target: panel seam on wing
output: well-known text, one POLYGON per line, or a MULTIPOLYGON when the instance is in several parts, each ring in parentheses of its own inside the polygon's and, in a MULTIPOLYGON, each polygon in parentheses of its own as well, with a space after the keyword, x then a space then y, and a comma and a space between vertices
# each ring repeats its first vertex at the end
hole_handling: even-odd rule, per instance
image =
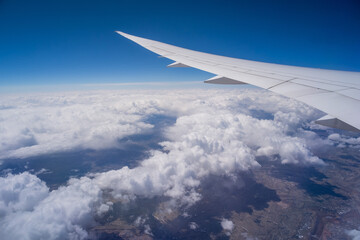
POLYGON ((280 83, 274 85, 266 89, 269 90, 272 88, 276 87, 285 83, 287 83, 291 81, 291 80, 298 79, 295 77, 293 78, 280 83))

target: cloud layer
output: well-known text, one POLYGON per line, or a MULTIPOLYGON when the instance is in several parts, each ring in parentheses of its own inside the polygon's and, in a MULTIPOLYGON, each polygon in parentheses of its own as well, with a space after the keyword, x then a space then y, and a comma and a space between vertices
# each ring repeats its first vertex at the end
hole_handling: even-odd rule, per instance
POLYGON ((34 96, 14 96, 1 99, 0 106, 0 154, 2 159, 15 158, 24 158, 41 154, 79 149, 100 149, 120 147, 120 139, 135 134, 145 134, 154 127, 145 120, 155 114, 177 117, 176 124, 162 129, 167 141, 160 143, 164 149, 151 152, 151 156, 132 169, 127 167, 69 181, 67 185, 51 191, 36 176, 26 173, 5 176, 0 179, 0 234, 6 239, 86 239, 87 235, 86 229, 94 223, 94 216, 102 214, 112 207, 110 203, 105 203, 102 196, 104 191, 110 192, 115 199, 129 201, 137 197, 167 196, 182 205, 188 206, 197 202, 202 196, 196 191, 203 178, 212 175, 235 175, 237 171, 242 171, 261 166, 256 160, 256 156, 266 156, 285 164, 323 164, 322 160, 312 154, 307 143, 321 141, 313 132, 304 130, 304 126, 321 114, 316 110, 298 102, 262 90, 179 90, 177 91, 155 91, 129 92, 115 91, 70 93, 34 96))

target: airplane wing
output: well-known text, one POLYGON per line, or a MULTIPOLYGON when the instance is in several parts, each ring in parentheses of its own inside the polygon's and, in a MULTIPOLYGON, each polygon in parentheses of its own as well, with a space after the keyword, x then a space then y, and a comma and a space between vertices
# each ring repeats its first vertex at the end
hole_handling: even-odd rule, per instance
POLYGON ((191 67, 215 74, 216 76, 205 81, 205 83, 223 84, 250 84, 298 100, 316 108, 328 114, 315 122, 325 126, 352 131, 360 132, 360 72, 338 71, 282 65, 245 60, 215 55, 191 50, 131 35, 118 31, 116 32, 121 35, 135 42, 145 48, 162 56, 175 61, 167 67, 191 67))

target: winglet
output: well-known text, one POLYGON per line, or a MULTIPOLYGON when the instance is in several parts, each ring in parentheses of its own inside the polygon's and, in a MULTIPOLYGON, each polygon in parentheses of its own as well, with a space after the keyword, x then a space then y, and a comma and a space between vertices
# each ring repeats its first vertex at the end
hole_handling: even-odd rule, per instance
POLYGON ((360 130, 344 122, 339 119, 329 115, 326 115, 315 121, 317 124, 329 127, 345 130, 349 131, 360 132, 360 130))
POLYGON ((166 66, 169 67, 189 67, 189 66, 184 64, 180 62, 176 62, 172 63, 166 66))
POLYGON ((221 76, 217 76, 213 77, 205 81, 204 82, 204 83, 219 84, 246 84, 246 83, 236 80, 221 76))

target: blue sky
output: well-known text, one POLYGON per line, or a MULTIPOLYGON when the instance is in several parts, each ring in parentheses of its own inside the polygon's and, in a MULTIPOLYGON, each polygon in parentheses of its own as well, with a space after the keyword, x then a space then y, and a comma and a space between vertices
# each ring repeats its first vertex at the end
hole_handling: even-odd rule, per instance
POLYGON ((0 0, 0 86, 43 85, 120 83, 129 82, 188 81, 202 81, 212 75, 193 69, 168 69, 164 67, 171 61, 162 59, 115 33, 116 29, 132 34, 192 49, 228 56, 253 60, 302 66, 354 71, 360 71, 360 3, 356 1, 296 1, 212 1, 148 1, 142 0, 88 1, 32 1, 0 0))

